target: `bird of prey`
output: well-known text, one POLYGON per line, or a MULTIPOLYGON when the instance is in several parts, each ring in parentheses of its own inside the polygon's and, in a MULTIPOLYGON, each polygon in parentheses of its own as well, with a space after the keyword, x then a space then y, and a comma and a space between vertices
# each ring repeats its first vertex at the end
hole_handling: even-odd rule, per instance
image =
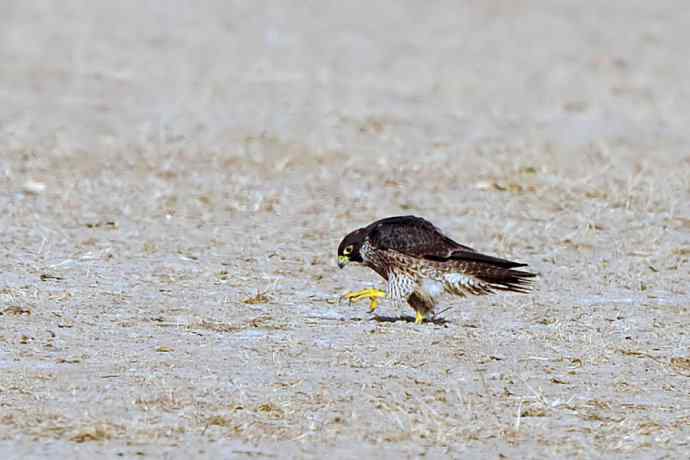
POLYGON ((364 299, 370 299, 370 313, 376 310, 380 298, 387 297, 396 301, 406 300, 416 313, 415 324, 420 324, 432 313, 443 292, 460 296, 489 294, 495 291, 507 291, 527 293, 536 274, 516 269, 527 265, 479 253, 470 247, 459 244, 444 234, 429 221, 415 216, 397 216, 382 219, 349 233, 340 243, 338 249, 338 267, 343 268, 348 262, 357 262, 374 270, 387 281, 387 290, 369 289, 348 293, 343 296, 353 302, 364 299))

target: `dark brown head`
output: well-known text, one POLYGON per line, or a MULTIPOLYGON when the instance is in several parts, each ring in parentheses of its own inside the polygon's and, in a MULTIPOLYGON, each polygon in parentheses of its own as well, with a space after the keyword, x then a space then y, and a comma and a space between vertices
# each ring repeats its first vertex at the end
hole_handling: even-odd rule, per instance
POLYGON ((338 264, 339 268, 343 268, 348 262, 358 262, 362 264, 363 260, 360 253, 360 249, 366 236, 366 228, 360 228, 350 233, 343 239, 339 245, 337 253, 338 257, 338 264))

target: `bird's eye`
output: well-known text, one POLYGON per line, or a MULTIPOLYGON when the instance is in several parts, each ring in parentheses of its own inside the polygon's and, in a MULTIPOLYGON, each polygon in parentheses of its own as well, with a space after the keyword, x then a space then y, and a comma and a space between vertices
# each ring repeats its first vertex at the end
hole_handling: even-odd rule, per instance
POLYGON ((343 251, 344 256, 345 255, 349 255, 351 254, 353 250, 353 246, 352 245, 348 245, 350 246, 345 247, 343 251))

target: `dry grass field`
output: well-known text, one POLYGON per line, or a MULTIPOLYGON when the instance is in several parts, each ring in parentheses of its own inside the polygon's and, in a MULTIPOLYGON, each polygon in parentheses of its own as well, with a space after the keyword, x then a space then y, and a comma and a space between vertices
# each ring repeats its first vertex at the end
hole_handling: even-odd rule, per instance
POLYGON ((684 2, 615 1, 611 2, 542 1, 332 2, 49 2, 9 0, 0 5, 0 458, 669 458, 683 458, 690 449, 690 71, 690 12, 684 2), (365 305, 338 301, 345 291, 383 285, 370 269, 335 267, 336 246, 344 234, 383 216, 412 213, 430 219, 457 240, 481 251, 526 262, 540 275, 533 293, 446 300, 441 322, 416 326, 407 320, 414 311, 385 302, 373 318, 365 305))

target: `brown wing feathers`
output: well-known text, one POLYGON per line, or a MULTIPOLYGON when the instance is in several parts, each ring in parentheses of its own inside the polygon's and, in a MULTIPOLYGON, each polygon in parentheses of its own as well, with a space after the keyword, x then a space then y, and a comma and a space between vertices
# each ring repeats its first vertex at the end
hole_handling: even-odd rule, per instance
POLYGON ((446 257, 431 255, 424 256, 430 260, 442 261, 451 260, 457 260, 471 262, 476 262, 502 268, 512 268, 526 266, 526 264, 515 262, 495 257, 472 251, 460 251, 455 251, 446 257))
POLYGON ((413 216, 399 216, 380 220, 370 225, 368 234, 370 242, 379 249, 392 249, 413 256, 435 261, 454 263, 458 265, 459 270, 473 276, 490 285, 492 289, 525 293, 530 289, 532 280, 536 275, 532 273, 514 269, 527 265, 522 263, 515 262, 479 253, 469 247, 459 244, 439 231, 434 225, 424 219, 413 216))
POLYGON ((398 216, 380 220, 370 225, 368 229, 369 240, 376 247, 380 249, 392 249, 416 257, 436 256, 447 257, 455 251, 461 250, 469 252, 474 252, 472 248, 459 244, 439 231, 434 225, 424 219, 413 216, 398 216))

